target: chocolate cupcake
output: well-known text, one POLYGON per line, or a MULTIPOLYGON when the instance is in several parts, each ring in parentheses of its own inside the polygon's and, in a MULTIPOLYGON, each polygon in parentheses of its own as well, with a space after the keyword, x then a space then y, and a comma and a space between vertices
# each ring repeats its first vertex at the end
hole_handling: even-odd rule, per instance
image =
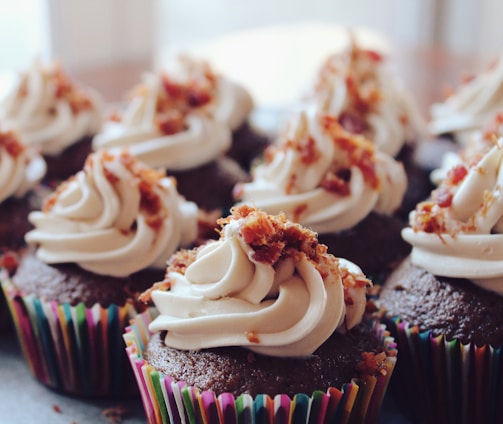
POLYGON ((402 165, 386 154, 375 149, 375 145, 363 136, 346 131, 335 117, 318 112, 316 108, 310 107, 300 111, 289 123, 290 127, 266 154, 266 162, 254 169, 252 181, 236 186, 235 195, 244 203, 252 205, 273 214, 284 212, 288 219, 306 226, 319 233, 319 240, 327 245, 330 253, 357 263, 365 273, 374 277, 388 272, 409 253, 410 247, 400 238, 400 232, 404 225, 401 219, 393 215, 401 204, 407 184, 405 172, 402 165))
POLYGON ((39 61, 34 61, 31 67, 21 75, 17 83, 0 106, 0 119, 4 128, 15 131, 24 143, 41 151, 47 163, 47 171, 46 178, 60 181, 81 170, 91 149, 91 137, 100 129, 102 122, 102 104, 101 95, 89 88, 76 85, 63 71, 59 64, 44 65, 39 61))
POLYGON ((459 165, 452 169, 438 189, 433 192, 430 200, 418 204, 410 219, 410 227, 403 230, 403 238, 413 246, 411 255, 390 276, 381 293, 380 302, 386 311, 386 319, 398 340, 401 356, 396 379, 398 402, 420 422, 444 423, 499 422, 503 419, 501 400, 503 396, 503 314, 503 258, 501 250, 501 219, 503 212, 501 189, 503 150, 500 139, 480 160, 468 166, 459 165))
POLYGON ((357 43, 355 37, 351 35, 350 43, 346 49, 328 57, 322 65, 313 85, 313 89, 306 97, 306 102, 315 104, 320 111, 335 117, 345 130, 351 133, 363 135, 375 145, 376 149, 396 158, 404 163, 408 180, 408 184, 400 210, 402 217, 406 217, 409 211, 414 208, 416 203, 427 198, 432 188, 427 175, 431 169, 423 166, 415 156, 415 152, 425 133, 425 125, 411 96, 391 68, 390 59, 382 53, 360 47, 357 43))
POLYGON ((450 92, 444 101, 433 104, 430 109, 431 118, 427 128, 432 135, 448 137, 456 143, 463 146, 472 131, 476 131, 488 124, 497 113, 503 112, 503 95, 501 89, 503 85, 503 60, 500 58, 486 67, 486 69, 477 74, 464 79, 460 85, 450 92))
POLYGON ((39 381, 50 387, 67 393, 90 396, 118 396, 136 390, 122 349, 121 336, 130 319, 143 311, 144 306, 135 302, 135 295, 163 277, 166 259, 181 245, 190 246, 197 238, 197 206, 186 201, 177 193, 174 181, 140 163, 126 152, 116 154, 101 152, 89 156, 83 170, 65 182, 46 200, 43 210, 30 213, 29 218, 35 228, 26 234, 26 241, 35 248, 28 248, 20 257, 17 270, 11 278, 2 280, 2 284, 30 370, 39 381))
POLYGON ((356 265, 328 254, 325 246, 319 244, 314 233, 286 220, 285 215, 273 216, 246 206, 240 206, 229 217, 221 220, 221 238, 192 251, 182 250, 171 258, 165 278, 142 295, 141 300, 153 301, 160 313, 149 325, 148 341, 142 346, 136 343, 146 322, 138 321, 125 336, 142 395, 149 423, 174 422, 187 414, 203 421, 215 415, 224 423, 245 419, 258 424, 279 418, 284 422, 309 421, 342 422, 349 417, 360 422, 372 422, 376 419, 389 375, 393 368, 394 351, 388 341, 383 342, 383 328, 378 329, 363 317, 366 309, 366 287, 371 284, 356 265), (358 385, 354 400, 349 400, 347 391, 355 388, 352 384, 358 385), (181 393, 182 402, 175 401, 181 393))
POLYGON ((162 167, 178 179, 180 192, 206 210, 217 207, 226 213, 232 203, 231 190, 234 184, 247 179, 247 170, 254 157, 259 155, 265 147, 265 143, 247 136, 247 118, 252 108, 252 99, 243 87, 213 72, 206 63, 193 61, 186 58, 180 62, 182 68, 179 72, 148 74, 144 76, 143 84, 137 87, 125 111, 106 123, 102 132, 95 137, 93 143, 95 150, 127 147, 131 154, 153 167, 162 167), (199 191, 192 183, 185 183, 185 178, 207 183, 212 188, 210 196, 203 186, 199 191), (234 165, 240 163, 244 168, 234 165), (224 156, 230 151, 230 156, 224 156), (214 192, 215 187, 220 191, 214 192))

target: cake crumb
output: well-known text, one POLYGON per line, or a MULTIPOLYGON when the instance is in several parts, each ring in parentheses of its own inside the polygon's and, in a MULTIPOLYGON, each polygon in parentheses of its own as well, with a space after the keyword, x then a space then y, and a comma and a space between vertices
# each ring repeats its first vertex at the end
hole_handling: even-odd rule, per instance
POLYGON ((109 422, 114 423, 119 423, 129 416, 129 411, 125 406, 119 405, 117 406, 108 408, 102 411, 102 414, 109 422))

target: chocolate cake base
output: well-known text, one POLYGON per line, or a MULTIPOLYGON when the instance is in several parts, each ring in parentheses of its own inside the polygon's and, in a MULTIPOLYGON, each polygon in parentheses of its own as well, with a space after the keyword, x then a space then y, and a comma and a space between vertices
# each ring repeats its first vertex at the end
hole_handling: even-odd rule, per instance
POLYGON ((318 238, 320 242, 328 246, 328 251, 337 257, 348 259, 358 265, 366 275, 376 283, 381 282, 410 252, 411 246, 402 239, 401 231, 405 224, 397 217, 378 214, 373 212, 353 228, 335 233, 319 234, 318 238))
POLYGON ((82 302, 89 308, 98 303, 105 308, 112 304, 122 306, 127 302, 136 302, 136 309, 141 310, 145 308, 144 304, 136 301, 137 295, 153 285, 153 283, 163 280, 165 270, 158 270, 150 269, 141 271, 122 278, 96 274, 85 270, 74 264, 64 264, 48 265, 38 259, 35 255, 34 250, 30 248, 21 253, 17 270, 12 278, 14 285, 23 292, 34 294, 38 297, 50 301, 55 301, 59 304, 68 303, 75 305, 82 302))
POLYGON ((220 209, 224 217, 234 203, 233 192, 234 186, 239 182, 249 181, 249 175, 232 159, 225 157, 220 157, 210 163, 192 170, 172 172, 168 170, 168 175, 176 178, 178 191, 181 194, 188 200, 195 202, 201 208, 208 211, 220 209))
POLYGON ((273 396, 277 394, 286 394, 292 397, 299 392, 311 395, 314 390, 326 391, 330 387, 340 388, 343 384, 358 376, 356 367, 362 360, 362 352, 381 352, 383 348, 374 331, 366 324, 361 324, 345 334, 335 333, 312 355, 306 358, 289 358, 260 355, 240 347, 227 347, 207 349, 195 351, 183 351, 165 346, 162 334, 158 333, 151 338, 144 352, 144 357, 154 368, 175 379, 196 387, 200 390, 212 390, 217 395, 226 392, 238 396, 244 392, 251 395, 266 394, 273 396))
POLYGON ((86 136, 77 142, 71 145, 58 155, 57 156, 43 155, 47 165, 47 171, 44 179, 46 182, 59 181, 65 180, 79 171, 82 170, 88 155, 92 152, 92 136, 86 136))
POLYGON ((381 292, 380 303, 385 309, 388 316, 397 316, 402 320, 418 326, 421 331, 431 330, 435 336, 445 335, 448 340, 458 339, 465 344, 471 342, 480 346, 486 344, 497 346, 503 344, 503 296, 494 293, 483 289, 466 279, 458 279, 434 276, 427 271, 416 266, 407 258, 389 277, 381 292))
POLYGON ((237 162, 244 170, 249 171, 255 159, 260 158, 266 148, 271 142, 269 138, 255 129, 247 122, 246 122, 233 132, 233 140, 230 148, 226 155, 237 162))

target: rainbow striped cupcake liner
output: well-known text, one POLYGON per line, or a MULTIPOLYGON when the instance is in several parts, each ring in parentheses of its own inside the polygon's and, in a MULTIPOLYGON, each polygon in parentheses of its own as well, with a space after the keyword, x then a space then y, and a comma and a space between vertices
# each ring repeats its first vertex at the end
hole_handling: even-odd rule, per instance
POLYGON ((21 347, 31 373, 38 381, 55 390, 74 395, 98 397, 117 397, 137 393, 137 387, 125 354, 122 334, 132 318, 137 314, 133 306, 129 304, 123 306, 111 305, 104 309, 98 303, 89 308, 82 303, 73 306, 68 303, 60 304, 54 301, 45 301, 32 294, 21 293, 5 275, 0 275, 1 285, 7 301, 21 347))
POLYGON ((378 376, 366 376, 360 379, 354 379, 340 389, 330 388, 327 392, 317 391, 310 396, 306 394, 298 394, 291 398, 283 393, 272 398, 267 395, 258 395, 254 398, 246 394, 236 397, 228 393, 217 396, 211 391, 201 391, 181 381, 176 381, 169 376, 157 371, 142 358, 142 353, 151 335, 148 329, 151 317, 142 314, 134 319, 124 335, 127 347, 127 351, 140 391, 148 423, 153 424, 197 424, 276 423, 280 424, 315 423, 376 423, 386 390, 396 362, 396 345, 383 325, 376 322, 374 328, 378 335, 383 341, 387 353, 386 372, 378 376))
POLYGON ((396 318, 387 317, 385 321, 388 328, 397 341, 400 356, 390 388, 399 405, 406 412, 414 414, 411 418, 419 422, 438 423, 501 423, 503 419, 503 345, 496 348, 489 345, 462 344, 459 340, 447 340, 445 336, 434 336, 430 331, 420 332, 417 326, 413 326, 396 318))

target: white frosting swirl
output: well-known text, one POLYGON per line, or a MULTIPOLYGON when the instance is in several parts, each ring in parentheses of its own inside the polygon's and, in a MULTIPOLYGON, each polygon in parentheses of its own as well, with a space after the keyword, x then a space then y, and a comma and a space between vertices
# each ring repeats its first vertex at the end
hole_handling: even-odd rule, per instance
POLYGON ((465 143, 467 135, 471 130, 476 130, 487 124, 497 112, 503 112, 503 60, 499 59, 498 61, 468 82, 458 87, 457 91, 448 97, 444 102, 433 104, 430 109, 431 119, 428 130, 433 134, 453 133, 461 144, 465 143))
POLYGON ((338 117, 348 131, 362 133, 376 145, 377 149, 392 156, 396 156, 406 141, 412 141, 423 131, 424 123, 412 98, 403 85, 392 71, 384 57, 377 52, 361 49, 353 41, 347 50, 329 57, 324 64, 319 73, 315 91, 308 97, 307 101, 315 101, 325 113, 338 117))
POLYGON ((73 262, 85 269, 100 274, 118 276, 125 276, 150 266, 162 268, 169 257, 180 245, 189 245, 197 237, 197 208, 194 203, 185 201, 176 191, 176 185, 172 179, 164 177, 139 163, 126 153, 115 155, 103 152, 90 155, 84 169, 60 186, 42 212, 32 212, 28 218, 36 228, 25 235, 27 243, 38 244, 37 257, 48 264, 73 262))
MULTIPOLYGON (((169 346, 183 350, 227 346, 241 346, 263 354, 275 356, 306 356, 311 354, 337 329, 344 331, 360 323, 365 307, 365 285, 348 290, 352 303, 349 307, 345 305, 345 292, 338 261, 333 256, 325 254, 328 261, 322 273, 317 264, 304 253, 283 257, 273 264, 254 259, 254 250, 244 239, 241 229, 247 218, 241 218, 230 223, 224 228, 221 239, 206 245, 198 251, 195 261, 188 266, 184 275, 177 272, 169 272, 170 291, 153 290, 152 299, 161 313, 150 325, 149 329, 154 332, 168 330, 164 342, 169 346)), ((349 272, 364 278, 360 269, 350 262, 345 261, 340 265, 347 268, 349 272)))
POLYGON ((384 153, 375 151, 371 143, 360 136, 347 133, 336 123, 338 134, 330 134, 323 122, 326 117, 316 112, 314 108, 308 108, 297 113, 291 121, 291 126, 269 163, 261 164, 254 169, 252 182, 239 185, 236 191, 244 203, 251 204, 272 214, 283 212, 289 219, 307 226, 320 233, 334 232, 352 227, 362 220, 373 210, 386 214, 392 214, 401 204, 407 184, 407 180, 403 165, 384 153), (340 193, 324 188, 323 182, 330 174, 335 175, 340 171, 348 173, 347 180, 348 193, 340 193), (368 162, 361 164, 351 158, 351 149, 360 147, 367 152, 368 162), (349 140, 348 146, 338 142, 349 140))
POLYGON ((21 144, 14 133, 10 132, 2 132, 0 135, 0 202, 1 202, 12 196, 17 197, 21 197, 25 195, 27 191, 35 187, 38 182, 44 177, 46 170, 46 164, 43 158, 33 149, 28 148, 21 144))
POLYGON ((38 148, 46 155, 55 156, 59 154, 66 148, 86 136, 95 134, 102 126, 102 101, 97 92, 88 88, 82 89, 75 87, 57 65, 44 67, 39 61, 35 61, 25 74, 21 75, 19 81, 0 106, 0 116, 3 128, 16 131, 25 144, 38 148))
POLYGON ((432 197, 445 200, 420 203, 410 217, 412 228, 404 229, 402 234, 405 240, 413 245, 412 262, 436 275, 450 277, 469 278, 482 287, 503 294, 503 160, 503 150, 500 144, 492 148, 479 162, 471 167, 465 177, 458 181, 452 181, 441 186, 432 197))
POLYGON ((131 102, 119 122, 110 121, 106 123, 101 133, 94 137, 93 144, 95 150, 127 147, 134 156, 151 166, 161 166, 173 171, 189 169, 208 163, 228 150, 232 141, 232 131, 245 122, 253 106, 250 95, 243 87, 225 78, 214 75, 201 63, 189 61, 182 61, 183 69, 170 75, 168 80, 178 87, 189 87, 195 81, 199 81, 199 86, 205 88, 208 100, 200 105, 185 104, 166 88, 167 75, 150 73, 143 76, 143 85, 131 102), (158 117, 161 104, 166 104, 180 115, 184 125, 174 133, 164 134, 159 126, 158 117))

